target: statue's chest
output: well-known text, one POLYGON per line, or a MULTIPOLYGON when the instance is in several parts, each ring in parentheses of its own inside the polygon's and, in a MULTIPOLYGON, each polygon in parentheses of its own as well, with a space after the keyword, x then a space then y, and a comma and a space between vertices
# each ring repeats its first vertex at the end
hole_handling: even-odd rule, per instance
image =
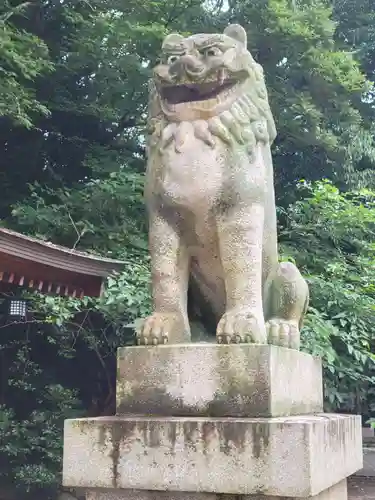
POLYGON ((164 196, 176 203, 194 208, 195 204, 211 206, 219 199, 223 190, 223 186, 227 183, 230 176, 228 165, 229 160, 227 151, 223 148, 217 147, 213 148, 205 144, 200 139, 190 138, 184 144, 180 145, 177 151, 173 143, 165 149, 161 155, 162 166, 158 182, 164 196))

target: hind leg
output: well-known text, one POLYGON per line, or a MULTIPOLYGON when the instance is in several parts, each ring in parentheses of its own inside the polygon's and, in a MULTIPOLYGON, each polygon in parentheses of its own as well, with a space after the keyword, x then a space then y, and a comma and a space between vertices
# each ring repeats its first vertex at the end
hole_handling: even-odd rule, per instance
POLYGON ((270 285, 266 306, 268 320, 266 324, 269 344, 277 345, 299 350, 300 346, 300 331, 305 314, 308 306, 309 298, 309 293, 308 286, 306 282, 295 265, 289 262, 279 263, 278 272, 270 285))

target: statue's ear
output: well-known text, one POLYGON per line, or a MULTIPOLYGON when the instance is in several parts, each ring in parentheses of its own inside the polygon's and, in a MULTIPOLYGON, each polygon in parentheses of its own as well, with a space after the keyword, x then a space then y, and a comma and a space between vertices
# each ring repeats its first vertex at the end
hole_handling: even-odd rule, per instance
POLYGON ((162 44, 162 47, 163 49, 168 46, 178 45, 182 42, 184 38, 182 35, 174 33, 167 35, 162 44))
POLYGON ((230 24, 224 31, 224 35, 228 36, 232 38, 246 47, 247 45, 247 35, 245 29, 241 26, 237 24, 230 24))

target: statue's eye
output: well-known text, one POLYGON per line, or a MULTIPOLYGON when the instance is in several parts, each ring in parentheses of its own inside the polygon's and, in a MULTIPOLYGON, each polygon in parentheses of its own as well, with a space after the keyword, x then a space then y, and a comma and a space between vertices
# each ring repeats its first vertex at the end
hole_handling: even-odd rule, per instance
POLYGON ((168 64, 172 64, 177 61, 179 57, 175 55, 171 55, 173 56, 169 56, 167 60, 168 64))
POLYGON ((212 47, 208 48, 203 51, 203 55, 207 57, 212 57, 220 55, 221 53, 220 49, 216 47, 212 47))

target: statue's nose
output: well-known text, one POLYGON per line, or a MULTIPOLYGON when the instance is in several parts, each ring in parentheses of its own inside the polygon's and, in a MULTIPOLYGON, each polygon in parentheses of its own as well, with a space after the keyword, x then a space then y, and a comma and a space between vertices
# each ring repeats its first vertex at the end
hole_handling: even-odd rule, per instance
POLYGON ((204 71, 204 66, 202 62, 197 58, 191 55, 185 55, 178 58, 178 60, 173 63, 170 68, 170 73, 175 77, 181 78, 187 74, 191 76, 198 75, 204 71))

